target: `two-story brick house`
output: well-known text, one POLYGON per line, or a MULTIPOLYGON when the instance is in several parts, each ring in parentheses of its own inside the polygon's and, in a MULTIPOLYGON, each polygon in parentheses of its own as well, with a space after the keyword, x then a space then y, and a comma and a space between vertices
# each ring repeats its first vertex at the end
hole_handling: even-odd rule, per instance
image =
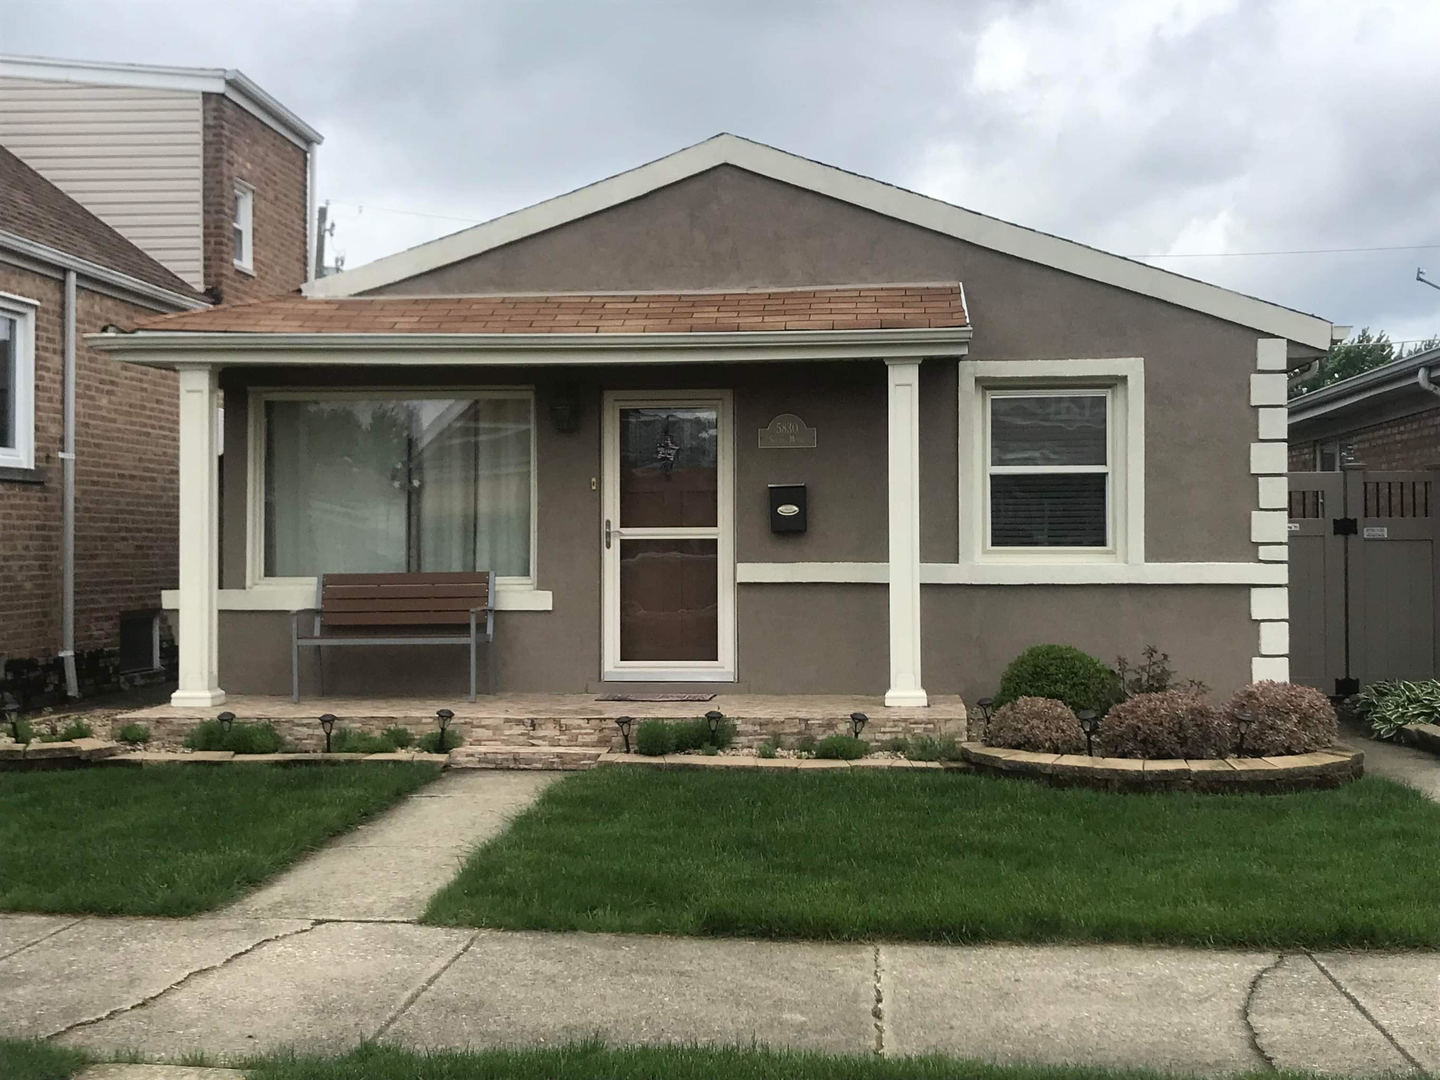
POLYGON ((160 659, 159 592, 175 584, 177 531, 177 420, 175 376, 115 363, 84 346, 84 334, 160 314, 295 290, 308 277, 314 155, 320 136, 239 72, 0 57, 0 687, 25 703, 110 683, 119 669, 155 668, 160 659))

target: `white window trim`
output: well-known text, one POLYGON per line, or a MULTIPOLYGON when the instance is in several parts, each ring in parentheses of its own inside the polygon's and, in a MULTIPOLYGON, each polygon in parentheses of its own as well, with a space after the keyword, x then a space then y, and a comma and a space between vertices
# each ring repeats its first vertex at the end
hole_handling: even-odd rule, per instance
MULTIPOLYGON (((272 400, 302 400, 447 399, 461 397, 507 397, 527 400, 530 404, 531 433, 530 448, 530 574, 525 576, 496 576, 497 610, 550 610, 550 593, 540 594, 536 588, 538 549, 538 490, 537 429, 534 386, 527 385, 426 388, 359 388, 340 390, 325 387, 280 389, 252 387, 248 395, 248 450, 246 492, 246 589, 285 598, 284 607, 307 607, 313 604, 316 577, 266 577, 264 563, 265 510, 264 489, 265 448, 266 444, 265 403, 272 400), (304 604, 292 603, 304 592, 304 604)), ((261 610, 272 610, 262 594, 256 601, 265 605, 261 610)))
POLYGON ((16 321, 14 409, 15 447, 0 447, 0 467, 30 470, 35 467, 34 399, 35 395, 35 313, 40 305, 37 301, 6 293, 0 293, 0 316, 16 321))
POLYGON ((243 250, 233 252, 233 263, 235 267, 249 274, 254 275, 254 216, 255 188, 242 180, 234 180, 234 194, 239 202, 238 209, 240 220, 232 220, 232 230, 238 226, 243 236, 243 250))
POLYGON ((1144 479, 1145 473, 1144 358, 1127 358, 995 361, 961 360, 959 380, 959 548, 961 565, 1045 564, 1049 565, 1144 564, 1144 479), (1087 389, 1108 391, 1110 482, 1108 506, 1110 544, 1105 548, 989 548, 988 398, 991 391, 1052 391, 1058 393, 1087 389))

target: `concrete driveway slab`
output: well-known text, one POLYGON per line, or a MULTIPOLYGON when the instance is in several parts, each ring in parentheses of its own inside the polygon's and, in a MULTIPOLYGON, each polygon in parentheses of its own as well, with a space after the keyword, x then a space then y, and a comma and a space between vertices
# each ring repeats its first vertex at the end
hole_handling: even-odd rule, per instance
POLYGON ((1420 1067, 1434 1075, 1440 1075, 1440 953, 1393 954, 1345 952, 1315 954, 1316 961, 1337 980, 1420 1067))
POLYGON ((468 851, 496 835, 562 773, 466 771, 448 774, 365 825, 336 840, 222 912, 224 917, 285 917, 344 920, 414 920, 422 914, 431 896, 456 876, 468 851))
POLYGON ((44 1037, 136 1005, 201 970, 216 966, 270 938, 303 930, 309 923, 283 920, 207 920, 87 919, 0 962, 0 1035, 30 1038, 44 1037))
POLYGON ((1414 1067, 1305 954, 1287 955, 1261 976, 1250 999, 1249 1017, 1261 1052, 1278 1068, 1358 1076, 1415 1073, 1414 1067))
POLYGON ((518 1044, 555 1045, 599 1036, 616 1043, 770 1044, 858 1054, 874 1049, 873 947, 584 934, 482 932, 473 946, 424 993, 384 1036, 385 1040, 426 1048, 459 1048, 518 1044))
MULTIPOLYGON (((472 936, 473 932, 394 924, 330 923, 269 943, 216 970, 200 974, 147 1005, 70 1032, 59 1041, 103 1054, 134 1049, 156 1059, 174 1060, 186 1054, 202 1052, 227 1060, 290 1046, 306 1052, 339 1053, 376 1034, 418 988, 444 968, 472 936)), ((194 923, 200 929, 213 925, 214 919, 194 923)))
POLYGON ((1275 957, 1269 954, 1127 947, 999 946, 960 948, 884 945, 880 950, 886 1054, 943 1053, 998 1062, 1082 1063, 1106 1066, 1138 1066, 1193 1073, 1237 1071, 1262 1067, 1242 1015, 1250 983, 1275 957))
POLYGON ((81 917, 20 914, 0 914, 0 961, 5 958, 79 921, 81 917))

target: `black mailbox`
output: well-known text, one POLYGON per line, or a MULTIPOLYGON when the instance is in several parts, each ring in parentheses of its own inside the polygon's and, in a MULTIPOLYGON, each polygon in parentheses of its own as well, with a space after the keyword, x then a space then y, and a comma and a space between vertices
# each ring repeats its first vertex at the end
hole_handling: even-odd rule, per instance
POLYGON ((805 484, 770 484, 769 489, 770 528, 773 533, 804 533, 807 527, 807 504, 805 484))

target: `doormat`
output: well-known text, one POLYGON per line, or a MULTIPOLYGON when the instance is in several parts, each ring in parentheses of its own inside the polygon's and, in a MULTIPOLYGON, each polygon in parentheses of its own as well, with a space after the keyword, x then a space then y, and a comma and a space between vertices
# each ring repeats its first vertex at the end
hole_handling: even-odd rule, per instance
POLYGON ((594 700, 609 702, 706 702, 711 700, 715 697, 715 693, 657 693, 651 694, 609 693, 599 696, 594 700))

